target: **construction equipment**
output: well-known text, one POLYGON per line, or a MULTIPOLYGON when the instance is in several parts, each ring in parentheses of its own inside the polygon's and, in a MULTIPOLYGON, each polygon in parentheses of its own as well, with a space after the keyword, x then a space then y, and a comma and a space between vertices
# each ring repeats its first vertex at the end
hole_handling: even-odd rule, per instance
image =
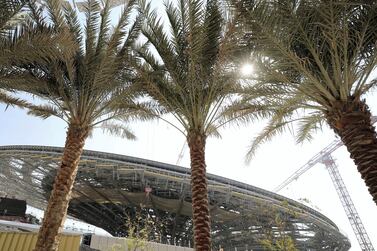
MULTIPOLYGON (((296 180, 307 171, 314 166, 319 163, 325 164, 342 204, 343 208, 345 211, 355 235, 357 239, 362 251, 373 251, 375 250, 371 242, 362 222, 356 209, 340 174, 337 166, 331 154, 344 144, 339 140, 335 140, 313 157, 305 164, 296 171, 278 186, 274 190, 274 192, 278 192, 288 185, 292 182, 296 180)), ((371 118, 373 124, 377 121, 377 117, 375 116, 371 118)))

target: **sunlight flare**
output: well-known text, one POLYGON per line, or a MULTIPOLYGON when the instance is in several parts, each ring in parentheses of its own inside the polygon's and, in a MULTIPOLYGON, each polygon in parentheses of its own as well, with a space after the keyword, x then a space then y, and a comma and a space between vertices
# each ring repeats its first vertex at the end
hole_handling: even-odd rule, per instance
POLYGON ((254 66, 252 65, 253 64, 248 63, 244 64, 241 68, 241 74, 244 76, 251 76, 254 72, 254 66))

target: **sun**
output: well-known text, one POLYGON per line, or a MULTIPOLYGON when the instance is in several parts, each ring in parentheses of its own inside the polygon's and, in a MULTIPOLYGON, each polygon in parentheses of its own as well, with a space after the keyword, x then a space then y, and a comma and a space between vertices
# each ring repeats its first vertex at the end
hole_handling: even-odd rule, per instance
POLYGON ((252 64, 248 63, 244 64, 241 68, 241 74, 244 76, 249 76, 253 74, 254 72, 254 66, 252 64))

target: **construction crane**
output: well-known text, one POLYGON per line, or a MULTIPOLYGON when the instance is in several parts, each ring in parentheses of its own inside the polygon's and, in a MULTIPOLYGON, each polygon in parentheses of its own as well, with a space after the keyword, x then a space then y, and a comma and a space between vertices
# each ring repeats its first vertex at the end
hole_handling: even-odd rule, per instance
MULTIPOLYGON (((341 146, 344 144, 339 140, 335 140, 330 144, 309 160, 306 164, 301 167, 290 176, 278 186, 274 190, 274 192, 278 192, 288 185, 292 182, 296 180, 303 174, 318 163, 324 164, 328 171, 342 204, 343 208, 345 211, 355 235, 357 239, 362 251, 373 251, 375 250, 372 244, 361 220, 352 200, 340 174, 337 166, 334 159, 332 158, 331 154, 341 146)), ((376 116, 372 117, 372 124, 377 123, 377 117, 376 116)))
POLYGON ((187 143, 188 142, 184 141, 183 145, 177 159, 176 164, 177 165, 179 165, 182 160, 184 156, 187 145, 187 143))

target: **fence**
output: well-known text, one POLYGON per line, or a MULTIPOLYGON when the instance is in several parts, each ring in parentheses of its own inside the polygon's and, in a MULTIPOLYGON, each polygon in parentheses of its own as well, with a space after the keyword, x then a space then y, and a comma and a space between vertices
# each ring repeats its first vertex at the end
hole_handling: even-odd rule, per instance
POLYGON ((195 251, 191 248, 182 247, 178 246, 168 245, 152 242, 146 242, 139 246, 140 247, 135 247, 135 245, 132 245, 132 240, 124 238, 108 237, 96 235, 91 235, 90 248, 102 251, 195 251), (131 241, 131 245, 127 245, 130 243, 131 241), (130 246, 134 246, 131 249, 130 246))

